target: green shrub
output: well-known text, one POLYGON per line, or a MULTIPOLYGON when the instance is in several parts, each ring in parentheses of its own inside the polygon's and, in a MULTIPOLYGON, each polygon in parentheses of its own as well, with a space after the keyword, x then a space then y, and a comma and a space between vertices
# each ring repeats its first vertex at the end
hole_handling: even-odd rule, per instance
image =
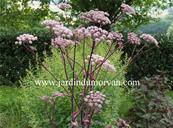
POLYGON ((165 95, 166 88, 165 84, 165 79, 160 76, 156 76, 151 78, 141 80, 141 84, 140 88, 136 89, 134 93, 134 104, 133 108, 129 111, 129 118, 132 126, 136 128, 169 128, 173 127, 173 104, 170 99, 170 98, 165 95))
POLYGON ((172 37, 173 35, 173 22, 169 27, 167 31, 167 35, 170 37, 172 37))
POLYGON ((38 28, 33 28, 32 30, 24 31, 20 31, 4 28, 0 28, 0 82, 1 84, 5 83, 5 85, 16 82, 17 81, 21 78, 19 77, 24 77, 26 74, 26 69, 28 69, 30 62, 33 67, 36 65, 36 56, 34 59, 30 53, 28 53, 24 47, 20 47, 16 45, 15 46, 16 37, 22 33, 30 33, 38 36, 38 41, 34 42, 34 46, 37 48, 38 54, 39 60, 40 58, 43 62, 44 54, 45 53, 49 53, 50 49, 49 45, 45 45, 44 41, 45 42, 49 43, 50 41, 51 34, 50 33, 48 30, 37 27, 38 28))

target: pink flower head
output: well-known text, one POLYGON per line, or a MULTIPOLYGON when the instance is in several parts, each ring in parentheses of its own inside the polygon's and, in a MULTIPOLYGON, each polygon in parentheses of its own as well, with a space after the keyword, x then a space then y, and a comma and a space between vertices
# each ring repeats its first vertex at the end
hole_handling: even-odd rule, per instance
POLYGON ((96 43, 103 41, 107 41, 107 37, 109 33, 105 30, 101 28, 95 26, 91 26, 87 28, 89 32, 90 33, 93 40, 97 42, 96 43))
POLYGON ((65 95, 64 94, 59 92, 56 92, 52 94, 52 97, 64 97, 65 95))
POLYGON ((72 8, 71 5, 70 5, 66 3, 59 3, 58 5, 58 9, 59 8, 64 11, 65 11, 72 8))
POLYGON ((124 41, 123 38, 123 34, 119 32, 111 32, 113 36, 113 40, 114 38, 117 42, 122 41, 123 42, 124 41))
POLYGON ((102 24, 102 25, 111 24, 111 22, 108 17, 110 15, 108 13, 101 11, 95 10, 91 10, 88 12, 84 12, 80 14, 80 18, 86 20, 90 22, 102 24))
POLYGON ((121 6, 121 11, 126 14, 128 14, 135 15, 136 13, 133 7, 132 7, 128 5, 123 3, 121 6))
POLYGON ((154 37, 149 34, 143 34, 142 33, 141 38, 148 42, 154 43, 158 48, 160 46, 158 45, 159 43, 154 37))
MULTIPOLYGON (((102 65, 100 66, 110 72, 115 72, 116 70, 114 66, 115 65, 110 64, 110 61, 108 60, 105 61, 105 58, 101 56, 94 54, 93 53, 91 60, 91 64, 94 65, 102 65)), ((88 56, 88 60, 90 57, 91 56, 88 56)))
POLYGON ((23 43, 28 44, 32 44, 32 42, 37 40, 38 38, 35 36, 28 34, 25 34, 21 35, 16 38, 18 40, 14 43, 17 44, 21 45, 23 43))
POLYGON ((139 37, 137 36, 138 35, 132 32, 131 32, 129 33, 128 34, 128 41, 132 44, 140 45, 141 41, 139 37))
POLYGON ((128 122, 124 121, 126 120, 120 119, 117 121, 117 124, 118 128, 128 128, 129 126, 130 125, 126 123, 128 122))
POLYGON ((114 36, 113 37, 112 39, 117 42, 117 43, 119 47, 119 48, 123 48, 123 44, 124 40, 123 38, 123 34, 119 32, 112 32, 110 33, 114 36))
POLYGON ((52 39, 52 42, 51 42, 54 47, 59 48, 66 48, 70 46, 72 46, 76 43, 71 40, 65 39, 58 37, 54 39, 52 39))
POLYGON ((85 96, 84 101, 87 105, 88 106, 94 109, 99 110, 103 107, 102 106, 105 101, 106 96, 102 94, 102 93, 98 91, 95 93, 91 91, 89 95, 85 96))
POLYGON ((67 27, 60 25, 55 25, 57 26, 53 27, 54 32, 57 37, 65 38, 69 38, 68 39, 72 37, 73 36, 73 32, 69 29, 67 27))
POLYGON ((41 23, 41 24, 47 27, 52 29, 54 27, 58 25, 62 25, 63 24, 59 22, 54 20, 46 20, 41 23))
POLYGON ((90 34, 89 30, 84 27, 83 27, 76 29, 74 33, 76 40, 80 41, 84 39, 84 38, 91 37, 91 32, 90 34))

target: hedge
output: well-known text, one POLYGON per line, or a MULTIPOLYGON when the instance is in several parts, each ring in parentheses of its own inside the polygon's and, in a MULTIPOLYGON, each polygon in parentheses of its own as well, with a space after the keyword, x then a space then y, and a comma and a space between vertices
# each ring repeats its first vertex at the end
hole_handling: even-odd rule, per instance
POLYGON ((36 27, 31 30, 27 30, 19 31, 6 28, 2 28, 4 27, 0 28, 0 83, 1 85, 4 84, 6 85, 12 83, 17 83, 20 79, 26 75, 26 70, 30 67, 34 68, 36 64, 38 56, 39 60, 40 58, 43 62, 45 54, 44 53, 48 54, 52 53, 50 51, 50 45, 49 45, 51 35, 49 31, 40 27, 36 27), (38 54, 36 58, 34 57, 22 46, 15 45, 16 37, 24 33, 29 33, 37 36, 38 37, 38 41, 34 42, 33 46, 34 45, 37 48, 38 54), (48 45, 45 43, 43 42, 47 42, 48 44, 48 45))
MULTIPOLYGON (((158 75, 160 74, 168 76, 170 83, 172 79, 173 81, 173 37, 167 37, 167 35, 165 34, 159 34, 154 37, 160 42, 159 48, 151 46, 150 50, 147 51, 142 54, 135 60, 133 64, 130 65, 126 76, 129 79, 133 79, 138 80, 144 77, 151 77, 154 75, 158 75)), ((131 51, 132 50, 126 50, 126 53, 130 55, 131 51)), ((171 83, 172 85, 173 85, 173 83, 171 83)), ((139 51, 139 48, 138 49, 139 51)))

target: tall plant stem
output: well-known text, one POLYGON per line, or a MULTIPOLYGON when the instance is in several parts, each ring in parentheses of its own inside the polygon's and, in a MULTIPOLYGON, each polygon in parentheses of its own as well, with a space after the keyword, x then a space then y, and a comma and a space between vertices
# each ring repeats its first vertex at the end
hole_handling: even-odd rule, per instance
POLYGON ((69 64, 72 70, 73 68, 72 63, 71 63, 68 51, 67 49, 65 50, 66 54, 65 54, 69 64))
MULTIPOLYGON (((68 55, 66 55, 68 59, 72 61, 74 64, 74 59, 73 59, 68 55)), ((76 62, 75 62, 77 65, 81 67, 82 70, 83 68, 83 67, 80 63, 76 62)))
POLYGON ((86 95, 86 91, 87 85, 86 83, 90 74, 89 75, 90 67, 91 63, 92 55, 94 52, 94 50, 96 42, 94 40, 93 43, 91 51, 88 65, 86 74, 85 83, 83 94, 84 97, 86 95))
MULTIPOLYGON (((59 48, 61 52, 62 57, 62 61, 65 75, 67 80, 69 81, 68 73, 67 72, 67 67, 65 57, 64 53, 65 54, 63 50, 64 49, 59 48)), ((68 89, 71 90, 71 88, 69 84, 68 85, 68 89)))
POLYGON ((89 126, 88 124, 87 128, 90 128, 93 115, 95 110, 91 110, 91 112, 89 120, 89 126))
POLYGON ((71 117, 72 115, 72 121, 74 121, 73 113, 74 111, 74 90, 75 82, 74 84, 75 80, 75 68, 76 54, 76 44, 75 42, 74 50, 74 54, 73 58, 74 56, 73 67, 73 83, 71 93, 72 93, 71 100, 71 115, 72 113, 71 117))
POLYGON ((60 48, 61 53, 62 57, 63 64, 65 75, 67 80, 69 80, 68 73, 67 74, 67 69, 66 62, 63 50, 60 48))
MULTIPOLYGON (((91 63, 92 54, 93 54, 96 42, 94 40, 93 43, 91 51, 88 65, 87 70, 85 73, 87 73, 85 75, 87 76, 83 79, 85 79, 85 83, 83 91, 83 93, 81 101, 82 102, 84 97, 86 94, 87 84, 86 84, 89 76, 89 72, 91 63)), ((83 123, 83 112, 82 107, 83 109, 83 105, 81 102, 81 107, 80 108, 81 112, 80 116, 81 114, 81 122, 82 128, 84 128, 83 123)), ((83 50, 85 50, 85 47, 83 47, 83 50)), ((83 53, 83 59, 85 57, 83 53)))
MULTIPOLYGON (((82 53, 83 57, 84 68, 85 74, 86 72, 86 68, 85 55, 85 42, 86 44, 85 39, 84 37, 83 50, 83 55, 82 53)), ((85 77, 85 76, 84 75, 84 77, 85 77)))
POLYGON ((139 56, 141 52, 146 46, 145 45, 137 52, 137 54, 133 56, 135 57, 130 57, 129 60, 128 64, 131 64, 134 60, 135 59, 139 56))

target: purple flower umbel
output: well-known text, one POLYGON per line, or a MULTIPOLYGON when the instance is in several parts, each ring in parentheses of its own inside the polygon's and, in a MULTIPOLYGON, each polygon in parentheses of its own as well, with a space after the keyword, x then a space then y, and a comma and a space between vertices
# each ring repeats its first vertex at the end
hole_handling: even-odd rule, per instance
POLYGON ((158 45, 159 43, 154 37, 149 34, 143 34, 142 33, 141 38, 148 42, 154 43, 158 48, 160 46, 158 45))
POLYGON ((91 91, 90 94, 85 97, 84 100, 87 105, 93 109, 100 110, 101 109, 103 104, 105 101, 106 96, 102 94, 102 93, 98 91, 95 93, 91 91))
POLYGON ((132 44, 140 45, 141 41, 139 37, 137 36, 138 35, 132 32, 131 32, 129 33, 128 34, 128 41, 132 44))
POLYGON ((65 11, 72 8, 70 4, 64 3, 60 3, 56 6, 58 6, 58 8, 64 11, 65 11))
POLYGON ((37 40, 38 38, 37 37, 30 34, 25 34, 21 35, 16 38, 18 40, 14 43, 17 44, 21 45, 23 43, 28 44, 32 44, 32 42, 37 40))
POLYGON ((88 21, 94 23, 98 23, 103 25, 110 24, 111 24, 111 22, 108 17, 110 15, 108 13, 101 11, 95 10, 91 10, 88 12, 84 12, 80 14, 80 18, 88 21))
POLYGON ((123 3, 121 6, 121 11, 126 14, 130 14, 135 15, 136 13, 133 7, 132 7, 128 5, 123 3))

